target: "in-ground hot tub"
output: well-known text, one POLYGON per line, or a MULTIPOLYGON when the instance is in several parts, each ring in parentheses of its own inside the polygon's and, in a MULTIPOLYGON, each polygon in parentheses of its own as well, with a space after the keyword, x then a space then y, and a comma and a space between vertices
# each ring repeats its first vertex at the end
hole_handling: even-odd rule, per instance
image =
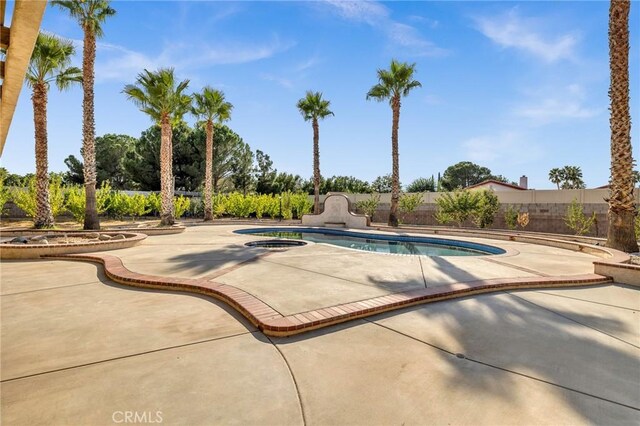
POLYGON ((506 254, 506 251, 498 247, 472 242, 439 238, 385 234, 359 232, 335 229, 301 228, 277 227, 279 228, 257 228, 236 230, 235 233, 277 238, 287 240, 308 241, 315 243, 323 243, 353 249, 370 252, 427 256, 473 256, 506 254))

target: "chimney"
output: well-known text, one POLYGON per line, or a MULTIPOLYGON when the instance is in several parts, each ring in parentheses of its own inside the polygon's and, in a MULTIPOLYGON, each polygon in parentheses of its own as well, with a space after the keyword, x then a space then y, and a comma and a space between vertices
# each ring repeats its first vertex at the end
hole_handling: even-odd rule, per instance
POLYGON ((519 186, 524 189, 528 189, 528 179, 526 175, 522 175, 524 176, 521 176, 519 182, 519 186))

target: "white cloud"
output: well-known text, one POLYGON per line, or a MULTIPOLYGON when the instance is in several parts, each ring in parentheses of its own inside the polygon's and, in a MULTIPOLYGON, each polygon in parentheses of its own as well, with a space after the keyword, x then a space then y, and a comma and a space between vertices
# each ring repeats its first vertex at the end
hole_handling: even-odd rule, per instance
POLYGON ((576 35, 567 33, 555 36, 542 34, 542 30, 536 20, 520 17, 515 8, 500 16, 475 18, 477 29, 484 35, 497 44, 505 48, 511 48, 523 50, 547 62, 553 62, 563 59, 571 59, 574 55, 574 50, 579 40, 576 35))
POLYGON ((422 56, 432 56, 445 54, 446 50, 438 47, 433 43, 424 39, 416 28, 406 24, 396 22, 392 22, 387 25, 385 30, 390 40, 400 46, 411 49, 415 55, 422 56))
POLYGON ((462 147, 465 152, 468 159, 473 162, 490 165, 503 165, 506 161, 510 164, 522 164, 533 161, 540 157, 542 151, 538 145, 532 143, 525 137, 521 134, 514 132, 504 132, 498 135, 473 137, 462 142, 462 147))
POLYGON ((97 82, 111 80, 129 82, 144 69, 152 70, 161 67, 174 67, 177 71, 184 72, 215 65, 241 64, 266 59, 291 48, 294 44, 289 42, 283 42, 276 37, 270 41, 258 44, 226 43, 214 46, 205 43, 185 42, 176 42, 165 45, 158 55, 151 55, 129 49, 113 44, 98 42, 98 50, 96 64, 96 78, 97 82))
POLYGON ((382 31, 393 46, 407 49, 410 54, 416 56, 437 56, 448 53, 446 50, 438 47, 433 43, 425 39, 420 33, 418 29, 410 25, 399 22, 391 18, 389 9, 380 3, 368 0, 358 1, 325 0, 324 3, 330 6, 332 11, 342 18, 351 21, 361 23, 365 23, 381 32, 382 31))
POLYGON ((290 89, 294 87, 294 84, 292 80, 282 77, 281 77, 271 74, 264 73, 259 75, 264 80, 274 82, 279 85, 287 89, 290 89))
POLYGON ((364 22, 370 25, 377 25, 382 22, 386 21, 389 17, 389 12, 387 8, 381 4, 374 1, 367 1, 369 0, 359 1, 326 0, 326 3, 332 6, 337 14, 346 19, 360 22, 364 22))
POLYGON ((293 67, 293 71, 297 73, 299 73, 307 70, 312 68, 321 62, 321 61, 317 55, 314 55, 306 60, 299 63, 293 67))
POLYGON ((517 107, 514 112, 516 116, 527 118, 535 124, 545 124, 560 121, 567 119, 581 119, 590 118, 600 114, 601 110, 596 108, 591 108, 586 105, 587 94, 583 87, 578 84, 572 84, 563 88, 554 90, 552 94, 547 94, 543 95, 537 94, 530 95, 530 101, 517 107))

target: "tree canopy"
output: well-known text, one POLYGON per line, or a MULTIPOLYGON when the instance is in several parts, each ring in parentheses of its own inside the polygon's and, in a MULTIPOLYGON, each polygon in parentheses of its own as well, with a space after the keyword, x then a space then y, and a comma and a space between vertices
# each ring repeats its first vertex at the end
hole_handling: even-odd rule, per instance
POLYGON ((441 182, 442 189, 446 191, 453 191, 457 189, 463 189, 482 182, 489 179, 497 180, 498 181, 508 183, 508 180, 502 176, 498 175, 493 175, 490 169, 468 161, 463 161, 450 166, 446 169, 442 177, 441 182))

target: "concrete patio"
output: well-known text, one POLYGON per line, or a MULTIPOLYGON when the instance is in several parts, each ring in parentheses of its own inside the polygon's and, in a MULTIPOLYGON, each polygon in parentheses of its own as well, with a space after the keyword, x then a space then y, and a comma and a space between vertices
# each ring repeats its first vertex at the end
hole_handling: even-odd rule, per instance
MULTIPOLYGON (((1 423, 10 425, 57 424, 114 424, 128 411, 153 420, 159 411, 163 424, 493 424, 636 424, 640 416, 640 291, 617 284, 567 289, 507 291, 408 308, 286 338, 268 338, 226 304, 206 297, 127 288, 108 280, 96 264, 55 260, 34 261, 4 261, 0 264, 1 296, 1 423)), ((483 258, 423 258, 362 253, 320 244, 266 255, 262 249, 244 249, 243 243, 257 238, 230 232, 239 226, 198 226, 178 235, 149 237, 141 246, 114 252, 130 270, 143 274, 212 279, 244 289, 285 314, 390 292, 495 277, 533 277, 592 273, 594 256, 547 247, 511 242, 471 239, 510 249, 512 255, 483 258)))

